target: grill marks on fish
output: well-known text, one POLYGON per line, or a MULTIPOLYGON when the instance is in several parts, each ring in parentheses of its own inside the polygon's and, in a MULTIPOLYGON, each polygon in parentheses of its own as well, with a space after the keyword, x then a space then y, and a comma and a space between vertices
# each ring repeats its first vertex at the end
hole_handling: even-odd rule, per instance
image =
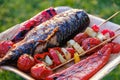
MULTIPOLYGON (((85 30, 83 29, 87 27, 80 27, 82 26, 86 26, 86 24, 89 24, 89 20, 87 15, 85 15, 83 11, 79 11, 81 12, 76 12, 76 14, 70 13, 72 15, 68 17, 65 17, 67 18, 63 20, 65 21, 61 21, 58 25, 60 26, 60 29, 56 35, 57 35, 57 41, 61 44, 59 45, 63 44, 68 40, 72 38, 74 37, 72 36, 74 36, 79 32, 83 30, 85 30), (67 20, 68 18, 69 20, 70 21, 67 20), (62 25, 63 22, 64 25, 62 25), (82 15, 79 15, 80 14, 82 15)), ((64 15, 63 16, 64 18, 64 15)))
POLYGON ((38 45, 36 48, 35 53, 37 53, 43 51, 46 47, 47 46, 51 45, 50 44, 54 45, 58 45, 57 44, 55 40, 57 40, 56 37, 57 36, 54 36, 57 31, 58 31, 58 27, 56 27, 52 32, 49 36, 48 34, 48 36, 45 40, 45 41, 42 42, 46 42, 46 43, 42 45, 38 45), (47 44, 47 42, 48 42, 48 43, 47 44))
MULTIPOLYGON (((89 24, 90 23, 88 15, 82 10, 75 9, 71 9, 71 10, 61 13, 57 15, 51 19, 41 24, 30 31, 23 40, 17 43, 16 47, 14 47, 8 52, 6 56, 9 56, 7 57, 6 58, 10 60, 11 60, 11 56, 10 58, 9 55, 10 54, 12 53, 14 57, 14 59, 17 59, 20 55, 25 53, 30 54, 42 52, 45 49, 51 47, 51 45, 54 46, 58 46, 64 44, 62 43, 66 43, 66 41, 70 39, 76 35, 78 33, 86 28, 89 24)), ((5 58, 1 60, 0 61, 0 65, 2 61, 3 62, 4 62, 5 58)))

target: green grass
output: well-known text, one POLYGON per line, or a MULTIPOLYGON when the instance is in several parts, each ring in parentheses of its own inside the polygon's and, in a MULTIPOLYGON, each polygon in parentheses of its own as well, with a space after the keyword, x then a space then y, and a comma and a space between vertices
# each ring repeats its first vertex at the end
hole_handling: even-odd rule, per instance
MULTIPOLYGON (((98 16, 105 19, 107 18, 117 11, 120 10, 120 1, 118 0, 90 0, 92 1, 88 0, 28 0, 0 0, 0 32, 1 32, 9 28, 10 27, 20 23, 30 18, 41 11, 42 10, 47 8, 51 6, 55 7, 58 6, 69 6, 74 8, 78 8, 86 10, 87 12, 96 16, 98 16)), ((10 72, 6 71, 0 71, 0 80, 23 80, 20 77, 15 75, 10 72)), ((119 66, 108 75, 104 78, 102 79, 105 80, 119 80, 120 71, 120 66, 119 66)), ((115 23, 120 24, 120 15, 119 15, 114 18, 109 21, 111 21, 115 23)))

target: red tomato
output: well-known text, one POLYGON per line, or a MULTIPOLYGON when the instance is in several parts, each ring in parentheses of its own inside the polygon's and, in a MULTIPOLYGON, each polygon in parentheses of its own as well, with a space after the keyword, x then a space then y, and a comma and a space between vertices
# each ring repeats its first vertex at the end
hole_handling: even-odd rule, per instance
POLYGON ((74 38, 75 42, 76 42, 81 45, 82 41, 89 37, 87 34, 83 33, 81 33, 77 34, 74 38))
POLYGON ((43 63, 39 63, 37 64, 31 68, 31 73, 32 77, 33 77, 38 80, 44 79, 48 76, 52 74, 52 70, 44 64, 43 63))
POLYGON ((112 50, 112 52, 113 54, 118 53, 120 52, 120 44, 116 43, 113 43, 112 50))
POLYGON ((4 57, 8 51, 13 45, 14 43, 11 41, 1 41, 0 44, 0 58, 4 57))
POLYGON ((29 72, 32 66, 34 66, 35 63, 33 57, 31 57, 31 56, 27 54, 24 54, 20 56, 17 62, 17 65, 19 69, 25 72, 29 72))

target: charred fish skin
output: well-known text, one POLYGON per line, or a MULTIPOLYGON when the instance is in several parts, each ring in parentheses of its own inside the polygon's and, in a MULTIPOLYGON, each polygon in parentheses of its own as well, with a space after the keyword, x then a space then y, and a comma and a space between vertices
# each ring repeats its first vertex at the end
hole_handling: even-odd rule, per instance
POLYGON ((63 43, 67 41, 66 40, 67 38, 71 38, 71 36, 74 36, 79 32, 83 30, 88 26, 90 22, 89 18, 86 13, 87 12, 82 11, 84 10, 70 9, 72 10, 69 10, 58 15, 57 15, 50 20, 38 26, 31 31, 30 34, 27 35, 25 39, 27 42, 27 40, 31 40, 34 39, 36 41, 42 40, 44 41, 53 31, 57 26, 58 28, 58 30, 55 35, 57 38, 57 43, 59 43, 59 44, 63 42, 63 43))
POLYGON ((85 11, 81 10, 82 11, 76 11, 76 14, 71 14, 71 16, 67 16, 65 20, 62 22, 64 24, 59 23, 61 24, 57 24, 61 27, 59 27, 59 31, 56 33, 57 37, 57 41, 59 44, 59 45, 67 43, 65 42, 72 38, 78 33, 82 31, 87 27, 90 22, 90 21, 85 11), (67 20, 68 18, 69 20, 70 21, 67 20))
MULTIPOLYGON (((8 64, 16 62, 19 57, 23 54, 28 53, 26 54, 32 55, 34 51, 36 46, 36 42, 32 41, 28 42, 27 42, 23 44, 21 43, 22 46, 19 46, 15 48, 13 48, 11 52, 11 50, 9 51, 8 51, 7 55, 6 55, 1 59, 0 60, 0 65, 8 64)), ((17 44, 18 45, 13 45, 15 46, 19 45, 17 44)))
POLYGON ((24 39, 16 44, 15 43, 15 47, 12 48, 3 59, 0 59, 0 64, 5 63, 10 60, 15 60, 21 55, 25 53, 29 54, 38 53, 42 52, 44 49, 51 47, 50 45, 57 46, 62 45, 60 44, 64 43, 71 38, 76 34, 84 29, 89 25, 90 21, 88 15, 87 17, 87 13, 82 10, 75 9, 71 9, 71 10, 66 11, 59 14, 55 16, 51 19, 41 24, 33 29, 29 32, 28 33, 24 39))
POLYGON ((61 45, 65 43, 66 43, 66 41, 70 39, 76 35, 78 33, 83 30, 89 25, 90 21, 88 16, 85 11, 76 9, 72 9, 70 10, 69 10, 65 12, 61 13, 58 15, 57 15, 50 20, 38 26, 31 31, 30 34, 27 35, 25 39, 26 41, 28 40, 32 40, 34 39, 36 41, 45 41, 46 38, 50 36, 49 35, 53 33, 55 28, 59 27, 58 28, 58 31, 56 32, 54 36, 52 36, 48 42, 46 44, 43 50, 42 48, 40 51, 41 45, 36 48, 35 53, 43 52, 41 51, 44 50, 47 46, 48 48, 52 46, 50 45, 55 46, 61 45), (53 38, 54 38, 54 41, 50 40, 53 38))

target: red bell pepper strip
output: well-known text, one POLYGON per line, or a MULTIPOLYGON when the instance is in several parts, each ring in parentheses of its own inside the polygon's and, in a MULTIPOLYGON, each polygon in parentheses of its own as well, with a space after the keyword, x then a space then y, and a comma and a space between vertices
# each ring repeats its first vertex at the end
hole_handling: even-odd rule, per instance
POLYGON ((89 37, 88 34, 84 33, 80 33, 78 34, 74 37, 74 41, 81 45, 83 40, 84 40, 89 37))
POLYGON ((45 52, 41 54, 39 53, 38 53, 34 55, 34 59, 36 63, 42 63, 44 58, 45 58, 46 55, 50 55, 49 54, 48 52, 45 52))
POLYGON ((99 32, 99 25, 98 27, 95 23, 92 27, 92 28, 95 32, 99 32))
POLYGON ((55 50, 51 48, 50 47, 49 52, 53 60, 54 64, 58 65, 61 64, 61 63, 58 56, 56 52, 56 50, 55 50))

